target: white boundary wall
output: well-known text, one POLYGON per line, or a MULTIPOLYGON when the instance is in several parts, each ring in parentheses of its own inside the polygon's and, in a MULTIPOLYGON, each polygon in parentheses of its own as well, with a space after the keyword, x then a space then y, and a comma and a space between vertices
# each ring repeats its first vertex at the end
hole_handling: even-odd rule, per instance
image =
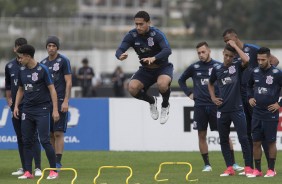
MULTIPOLYGON (((110 150, 125 151, 199 151, 197 131, 192 129, 192 123, 191 126, 191 132, 184 132, 184 114, 183 107, 192 107, 195 103, 188 98, 180 97, 172 97, 170 100, 170 116, 168 122, 164 125, 160 124, 159 120, 154 120, 150 117, 149 106, 148 104, 142 101, 128 98, 126 99, 111 98, 110 101, 110 145, 110 150)), ((219 151, 220 149, 218 133, 208 131, 208 140, 209 150, 219 151)), ((234 150, 241 150, 236 133, 235 132, 231 132, 230 136, 234 144, 234 150)), ((282 132, 278 132, 278 137, 277 141, 278 149, 282 150, 282 132)), ((161 98, 158 98, 158 110, 160 110, 161 98)), ((193 117, 193 113, 191 113, 191 117, 193 117)))

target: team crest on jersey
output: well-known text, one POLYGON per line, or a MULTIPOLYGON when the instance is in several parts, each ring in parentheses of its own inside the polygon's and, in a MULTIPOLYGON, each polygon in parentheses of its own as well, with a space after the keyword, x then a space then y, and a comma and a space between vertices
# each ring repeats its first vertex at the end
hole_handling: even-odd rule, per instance
POLYGON ((273 77, 269 75, 269 76, 266 77, 266 83, 268 84, 272 84, 273 82, 273 77))
POLYGON ((58 71, 59 69, 59 63, 55 63, 53 66, 53 71, 58 71))
POLYGON ((38 74, 39 73, 35 72, 33 74, 32 72, 32 77, 31 77, 33 81, 37 81, 38 79, 38 74))
POLYGON ((236 70, 235 66, 230 66, 228 69, 230 74, 234 74, 236 71, 236 70))
POLYGON ((208 70, 209 70, 208 74, 209 73, 208 75, 210 76, 213 68, 209 68, 208 70))
POLYGON ((153 46, 154 44, 153 38, 151 37, 150 37, 146 40, 148 40, 148 44, 149 46, 153 46))
POLYGON ((12 68, 13 64, 11 62, 9 65, 8 63, 8 68, 12 68))

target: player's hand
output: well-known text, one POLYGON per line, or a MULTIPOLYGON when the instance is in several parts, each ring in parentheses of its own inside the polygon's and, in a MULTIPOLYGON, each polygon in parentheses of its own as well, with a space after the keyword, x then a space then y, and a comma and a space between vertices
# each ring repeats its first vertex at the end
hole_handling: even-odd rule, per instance
POLYGON ((276 101, 276 103, 268 106, 268 110, 272 112, 273 113, 277 111, 277 109, 278 111, 280 107, 278 103, 276 101))
POLYGON ((128 55, 127 53, 124 53, 120 55, 119 60, 123 61, 123 60, 127 59, 128 55))
POLYGON ((54 122, 57 122, 60 118, 58 111, 53 111, 52 115, 54 122))
POLYGON ((223 101, 222 103, 223 99, 221 98, 220 98, 214 97, 216 98, 212 98, 212 100, 214 103, 215 104, 218 106, 222 105, 223 101))
POLYGON ((250 98, 249 101, 249 103, 251 106, 252 107, 256 106, 256 102, 255 98, 250 98))
POLYGON ((157 59, 154 57, 149 57, 147 58, 143 58, 141 59, 143 62, 148 64, 149 65, 153 63, 155 63, 153 62, 157 59))
POLYGON ((68 102, 66 102, 64 101, 61 106, 61 112, 67 112, 68 110, 68 102))
POLYGON ((237 46, 235 42, 233 40, 229 40, 228 42, 227 40, 227 45, 228 43, 231 47, 235 48, 237 46))
POLYGON ((10 99, 7 99, 8 106, 11 107, 13 102, 12 99, 13 98, 8 98, 10 99))
POLYGON ((17 119, 19 119, 19 109, 16 107, 15 107, 13 112, 13 116, 17 119))

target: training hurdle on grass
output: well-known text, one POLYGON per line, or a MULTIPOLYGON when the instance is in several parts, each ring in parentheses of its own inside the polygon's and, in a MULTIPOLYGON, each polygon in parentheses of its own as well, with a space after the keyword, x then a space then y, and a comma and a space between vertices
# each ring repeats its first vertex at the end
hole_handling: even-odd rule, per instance
POLYGON ((97 184, 96 181, 100 175, 101 174, 101 170, 104 169, 128 169, 129 171, 129 175, 126 179, 126 184, 128 184, 130 178, 132 177, 133 173, 131 167, 127 166, 103 166, 99 167, 98 173, 96 177, 93 179, 93 183, 96 184, 97 184))
POLYGON ((188 173, 186 174, 186 178, 185 176, 187 182, 190 181, 198 181, 198 179, 190 180, 188 179, 190 174, 192 173, 192 165, 190 163, 186 162, 163 162, 159 165, 159 169, 158 171, 155 175, 154 177, 155 181, 160 182, 164 181, 168 181, 170 179, 158 179, 158 176, 160 173, 163 165, 188 165, 190 169, 188 173))
POLYGON ((45 168, 42 172, 42 176, 38 179, 37 184, 40 184, 40 181, 43 179, 45 171, 50 170, 55 170, 62 171, 69 170, 74 172, 74 177, 71 182, 71 184, 74 184, 75 179, 76 181, 77 175, 77 171, 75 169, 71 168, 45 168))

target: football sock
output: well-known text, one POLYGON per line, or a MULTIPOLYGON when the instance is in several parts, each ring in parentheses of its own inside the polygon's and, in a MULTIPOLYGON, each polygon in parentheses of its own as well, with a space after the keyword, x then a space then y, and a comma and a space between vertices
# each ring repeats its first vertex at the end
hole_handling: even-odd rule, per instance
POLYGON ((261 172, 261 159, 257 159, 253 160, 255 161, 255 168, 259 171, 261 172))
POLYGON ((56 163, 61 163, 62 155, 63 154, 56 154, 56 163))
POLYGON ((168 107, 169 103, 169 99, 171 91, 170 87, 165 93, 159 93, 161 94, 163 99, 162 106, 163 107, 168 107))

